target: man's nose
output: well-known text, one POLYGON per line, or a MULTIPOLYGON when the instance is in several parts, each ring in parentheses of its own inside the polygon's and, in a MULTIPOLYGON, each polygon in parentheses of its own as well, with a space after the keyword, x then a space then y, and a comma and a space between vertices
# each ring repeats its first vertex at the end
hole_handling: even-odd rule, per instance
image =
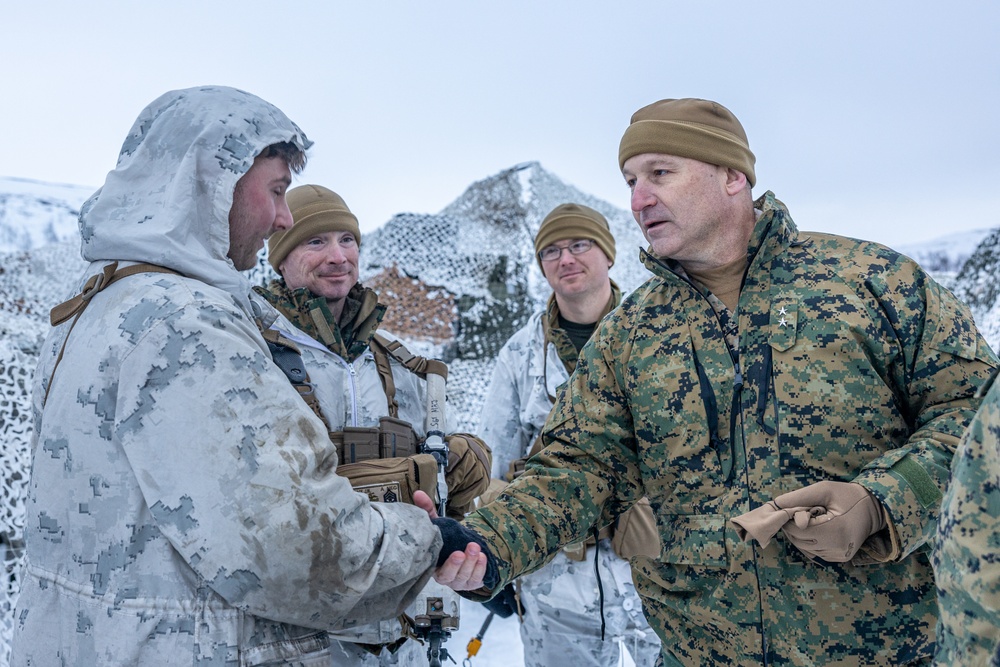
POLYGON ((346 255, 338 240, 327 244, 325 258, 326 263, 333 264, 340 264, 346 262, 346 255))
POLYGON ((277 207, 274 225, 275 231, 286 231, 292 227, 293 223, 293 218, 286 201, 283 198, 277 207))
POLYGON ((656 199, 651 190, 644 183, 637 182, 631 193, 630 207, 633 212, 637 213, 650 206, 656 204, 656 199))

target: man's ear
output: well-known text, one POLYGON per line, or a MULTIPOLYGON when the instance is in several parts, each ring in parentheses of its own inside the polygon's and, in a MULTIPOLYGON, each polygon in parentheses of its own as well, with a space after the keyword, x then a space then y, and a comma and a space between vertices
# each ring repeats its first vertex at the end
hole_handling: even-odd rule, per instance
POLYGON ((749 186, 746 175, 742 172, 733 168, 726 168, 726 181, 725 185, 728 194, 733 195, 737 194, 749 186))

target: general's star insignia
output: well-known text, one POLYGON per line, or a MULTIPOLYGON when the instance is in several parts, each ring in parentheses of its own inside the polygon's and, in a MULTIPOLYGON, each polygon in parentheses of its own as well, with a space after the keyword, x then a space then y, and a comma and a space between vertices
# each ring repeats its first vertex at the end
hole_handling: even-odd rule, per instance
POLYGON ((785 307, 783 306, 779 309, 778 314, 781 315, 786 315, 787 313, 787 311, 785 307))
POLYGON ((788 324, 787 320, 783 317, 779 320, 779 325, 780 327, 784 327, 788 326, 788 324))

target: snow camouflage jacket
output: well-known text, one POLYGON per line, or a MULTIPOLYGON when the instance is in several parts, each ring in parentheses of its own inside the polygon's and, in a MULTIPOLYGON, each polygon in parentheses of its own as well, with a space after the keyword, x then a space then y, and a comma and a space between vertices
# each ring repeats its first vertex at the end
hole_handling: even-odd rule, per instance
POLYGON ((125 142, 117 166, 81 213, 82 252, 92 276, 113 258, 154 263, 184 274, 141 274, 121 280, 94 296, 67 340, 62 361, 52 378, 53 363, 70 325, 55 327, 44 346, 34 388, 33 468, 28 497, 25 576, 16 608, 13 665, 271 665, 328 663, 326 633, 396 615, 425 584, 440 548, 439 532, 415 506, 372 504, 335 473, 337 457, 323 426, 272 361, 253 315, 268 326, 277 315, 228 260, 228 215, 235 183, 266 145, 289 140, 305 150, 309 140, 278 109, 251 95, 223 87, 169 92, 144 109, 125 142), (41 400, 53 378, 44 409, 41 400))
POLYGON ((941 615, 938 627, 936 665, 1000 665, 1000 563, 997 559, 1000 548, 1000 383, 993 378, 984 402, 954 455, 951 482, 944 496, 933 560, 941 615))
MULTIPOLYGON (((554 297, 550 297, 546 310, 534 313, 525 325, 511 336, 498 353, 488 391, 484 399, 478 430, 493 452, 492 478, 505 479, 511 462, 527 456, 546 421, 558 389, 569 377, 578 357, 577 351, 563 330, 552 328, 551 322, 557 321, 558 309, 554 297), (552 333, 549 341, 546 337, 547 325, 552 333)), ((619 288, 613 283, 613 295, 607 311, 618 305, 621 297, 619 288)))
MULTIPOLYGON (((378 427, 380 418, 389 415, 388 401, 368 342, 375 333, 386 307, 364 308, 362 294, 374 298, 374 292, 356 285, 348 297, 361 311, 352 318, 360 323, 350 343, 341 339, 339 328, 330 328, 326 334, 309 325, 313 319, 304 315, 315 307, 327 313, 325 300, 304 289, 289 292, 283 281, 274 281, 268 287, 265 297, 283 313, 273 326, 298 346, 321 410, 332 430, 337 431, 346 426, 378 427), (310 333, 319 341, 299 330, 298 326, 311 329, 310 333), (331 349, 339 349, 343 356, 335 353, 331 349), (303 298, 308 299, 305 303, 295 303, 303 298)), ((390 362, 398 407, 398 418, 410 423, 419 439, 425 438, 426 382, 390 357, 390 362)), ((383 644, 394 642, 403 635, 399 620, 388 619, 331 633, 337 639, 354 643, 383 644)), ((392 341, 396 338, 382 330, 381 335, 392 341)))
POLYGON ((739 362, 734 364, 713 310, 705 296, 659 261, 642 253, 654 275, 597 327, 543 432, 547 448, 496 502, 470 515, 466 525, 484 536, 500 563, 500 588, 521 573, 539 568, 560 546, 582 538, 593 524, 606 525, 643 494, 650 498, 663 545, 659 559, 633 558, 633 573, 651 624, 661 638, 665 664, 810 665, 814 664, 897 665, 931 658, 937 612, 929 555, 954 447, 980 402, 973 395, 998 362, 975 328, 969 310, 907 258, 876 244, 824 234, 798 233, 784 206, 769 191, 755 205, 762 211, 748 248, 750 263, 739 302, 739 362), (740 542, 729 520, 783 493, 826 479, 860 482, 882 502, 890 516, 894 552, 887 563, 813 564, 780 535, 766 548, 740 542))

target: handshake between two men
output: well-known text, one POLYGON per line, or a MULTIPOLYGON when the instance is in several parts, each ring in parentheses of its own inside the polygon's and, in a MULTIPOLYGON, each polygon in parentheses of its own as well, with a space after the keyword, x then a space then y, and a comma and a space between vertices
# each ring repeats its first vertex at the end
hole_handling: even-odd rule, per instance
MULTIPOLYGON (((763 549, 780 530, 789 542, 809 558, 833 563, 848 562, 856 557, 865 563, 885 560, 891 550, 891 539, 880 534, 888 526, 881 503, 862 485, 851 482, 822 481, 779 496, 755 509, 731 520, 738 535, 744 542, 756 540, 763 549)), ((499 578, 496 562, 482 537, 453 519, 439 518, 432 501, 425 493, 417 491, 414 503, 425 510, 441 531, 443 542, 434 577, 438 583, 459 591, 495 588, 499 578)))

